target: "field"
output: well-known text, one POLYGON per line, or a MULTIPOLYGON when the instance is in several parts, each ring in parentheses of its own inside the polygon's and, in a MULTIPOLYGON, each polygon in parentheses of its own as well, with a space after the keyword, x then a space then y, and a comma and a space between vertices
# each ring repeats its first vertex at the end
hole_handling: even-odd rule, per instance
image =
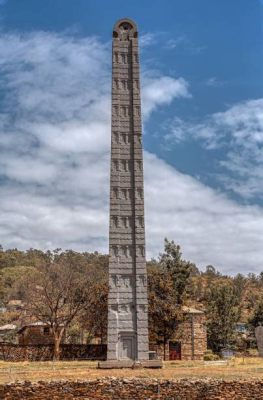
POLYGON ((0 384, 27 380, 32 382, 48 380, 49 381, 62 380, 89 380, 106 377, 144 378, 171 379, 189 378, 193 379, 198 378, 222 378, 226 380, 241 379, 263 379, 263 359, 256 358, 236 358, 226 362, 199 362, 195 361, 185 362, 181 361, 169 362, 164 363, 164 368, 160 370, 138 369, 133 370, 129 369, 117 370, 100 370, 96 369, 97 363, 85 361, 62 362, 19 362, 15 363, 7 362, 0 362, 0 384))

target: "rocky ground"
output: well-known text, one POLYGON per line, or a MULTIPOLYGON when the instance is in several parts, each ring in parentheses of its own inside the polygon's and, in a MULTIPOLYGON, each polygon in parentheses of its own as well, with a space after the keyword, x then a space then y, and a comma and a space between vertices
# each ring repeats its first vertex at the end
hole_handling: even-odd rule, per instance
POLYGON ((47 382, 41 381, 33 384, 30 382, 6 384, 0 386, 0 399, 12 400, 29 399, 43 400, 50 399, 62 399, 66 400, 73 399, 126 400, 188 400, 263 400, 263 380, 240 380, 230 381, 215 379, 206 379, 192 380, 188 379, 176 380, 140 379, 122 379, 111 377, 113 378, 99 379, 88 381, 71 381, 47 382))

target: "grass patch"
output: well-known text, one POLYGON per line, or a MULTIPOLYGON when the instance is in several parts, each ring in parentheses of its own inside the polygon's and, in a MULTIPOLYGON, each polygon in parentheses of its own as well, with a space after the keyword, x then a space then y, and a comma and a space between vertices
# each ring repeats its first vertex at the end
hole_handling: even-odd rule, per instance
POLYGON ((197 361, 173 361, 164 363, 164 368, 160 370, 141 369, 137 370, 126 369, 120 370, 97 370, 97 362, 87 361, 76 361, 68 362, 64 361, 58 362, 18 362, 16 363, 0 361, 0 384, 11 382, 28 380, 34 382, 41 380, 45 380, 49 381, 65 379, 66 380, 89 380, 106 377, 146 378, 169 379, 174 379, 189 378, 194 379, 210 377, 213 378, 222 378, 227 380, 236 379, 263 379, 263 359, 254 357, 252 358, 234 358, 230 360, 225 364, 219 365, 215 365, 197 361))

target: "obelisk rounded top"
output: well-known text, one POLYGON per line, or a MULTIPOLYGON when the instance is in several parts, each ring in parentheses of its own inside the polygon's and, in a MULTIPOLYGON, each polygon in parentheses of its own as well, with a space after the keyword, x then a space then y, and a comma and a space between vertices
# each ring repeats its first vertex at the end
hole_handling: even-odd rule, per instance
POLYGON ((124 36, 128 36, 137 37, 138 33, 137 27, 136 23, 132 20, 128 18, 124 18, 119 20, 115 23, 113 30, 113 37, 118 37, 120 38, 124 36))

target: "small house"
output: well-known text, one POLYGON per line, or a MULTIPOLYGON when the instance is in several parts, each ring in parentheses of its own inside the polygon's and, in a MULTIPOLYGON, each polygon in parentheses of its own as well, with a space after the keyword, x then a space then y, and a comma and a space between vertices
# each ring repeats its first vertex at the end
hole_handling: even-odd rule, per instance
POLYGON ((190 307, 183 307, 184 320, 178 324, 178 328, 175 332, 173 337, 167 342, 165 349, 163 344, 150 344, 150 349, 156 351, 158 356, 166 360, 203 360, 207 347, 207 338, 205 321, 206 321, 204 312, 190 307))
POLYGON ((15 332, 16 334, 17 326, 14 324, 5 324, 7 325, 0 326, 0 342, 16 342, 16 337, 15 332))
POLYGON ((47 345, 54 344, 54 339, 52 334, 50 325, 47 324, 42 322, 37 322, 25 325, 18 330, 18 343, 21 345, 47 345))

